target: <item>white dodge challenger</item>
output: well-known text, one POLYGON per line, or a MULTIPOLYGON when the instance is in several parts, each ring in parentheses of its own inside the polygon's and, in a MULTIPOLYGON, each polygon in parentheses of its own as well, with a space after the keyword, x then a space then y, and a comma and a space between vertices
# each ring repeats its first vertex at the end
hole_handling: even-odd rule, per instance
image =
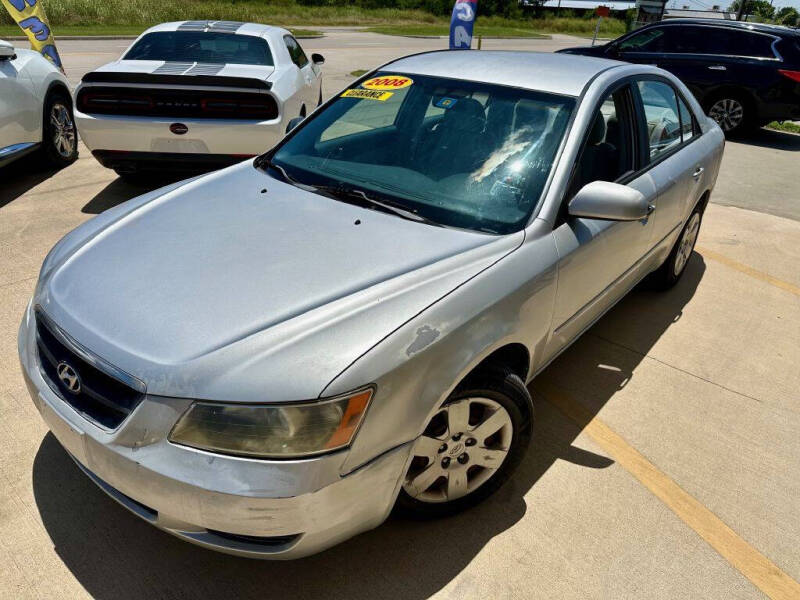
POLYGON ((321 67, 325 58, 315 53, 309 59, 292 34, 285 29, 259 24, 222 21, 187 21, 161 24, 147 30, 128 48, 120 60, 107 64, 84 76, 76 92, 76 121, 81 138, 100 163, 125 177, 143 170, 207 170, 234 163, 263 152, 281 139, 291 119, 304 116, 321 103, 321 67))

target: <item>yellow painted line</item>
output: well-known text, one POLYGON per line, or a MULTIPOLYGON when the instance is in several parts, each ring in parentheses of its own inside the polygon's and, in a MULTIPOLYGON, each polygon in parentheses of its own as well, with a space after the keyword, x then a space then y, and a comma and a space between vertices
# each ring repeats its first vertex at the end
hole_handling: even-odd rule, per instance
POLYGON ((649 461, 615 432, 582 405, 558 388, 546 382, 537 382, 535 387, 545 399, 580 427, 624 468, 637 479, 724 558, 765 594, 775 600, 797 600, 800 596, 800 583, 785 573, 766 557, 750 545, 712 512, 649 461))
POLYGON ((791 283, 782 280, 760 271, 742 263, 740 263, 724 255, 708 249, 700 247, 695 248, 702 256, 716 261, 754 278, 762 281, 789 292, 800 297, 800 287, 791 283))

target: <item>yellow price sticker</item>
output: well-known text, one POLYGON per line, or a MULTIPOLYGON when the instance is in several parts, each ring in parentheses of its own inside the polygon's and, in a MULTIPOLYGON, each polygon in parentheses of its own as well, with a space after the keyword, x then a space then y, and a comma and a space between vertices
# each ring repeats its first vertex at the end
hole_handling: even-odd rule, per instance
POLYGON ((393 92, 373 90, 350 89, 342 93, 340 97, 365 99, 381 101, 387 101, 393 94, 393 92))
POLYGON ((396 90, 411 86, 413 83, 413 79, 403 76, 388 75, 390 76, 383 76, 370 79, 361 83, 363 88, 375 90, 396 90))

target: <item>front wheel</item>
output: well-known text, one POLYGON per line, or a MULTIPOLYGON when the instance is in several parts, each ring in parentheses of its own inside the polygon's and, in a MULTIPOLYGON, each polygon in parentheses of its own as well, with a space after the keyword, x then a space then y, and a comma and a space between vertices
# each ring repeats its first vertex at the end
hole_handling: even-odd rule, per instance
POLYGON ((522 380, 510 371, 498 370, 457 389, 448 400, 430 419, 422 435, 415 442, 412 451, 413 457, 404 479, 397 505, 399 513, 419 518, 437 517, 455 513, 478 503, 498 489, 511 475, 521 460, 530 441, 532 422, 532 400, 522 380))
POLYGON ((71 103, 68 96, 60 91, 56 91, 49 95, 45 103, 43 131, 43 151, 46 158, 55 168, 64 168, 76 160, 78 155, 77 142, 77 133, 71 103))

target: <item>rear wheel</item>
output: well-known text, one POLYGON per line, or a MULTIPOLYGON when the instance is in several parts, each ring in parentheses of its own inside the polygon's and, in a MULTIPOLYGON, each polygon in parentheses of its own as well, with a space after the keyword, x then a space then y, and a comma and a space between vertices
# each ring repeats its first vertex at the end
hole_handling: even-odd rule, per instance
POLYGON ((505 369, 491 372, 456 390, 449 399, 430 419, 423 433, 414 444, 412 451, 413 458, 407 471, 397 503, 397 511, 408 516, 425 518, 453 514, 478 503, 498 489, 511 475, 523 457, 531 436, 532 401, 522 379, 505 369))
POLYGON ((55 91, 48 96, 45 103, 43 131, 43 151, 47 160, 56 168, 64 168, 76 160, 78 155, 77 142, 77 133, 74 120, 71 102, 67 94, 60 91, 55 91))
POLYGON ((716 95, 706 102, 706 113, 718 123, 726 135, 736 135, 752 128, 755 115, 750 103, 740 94, 733 92, 727 92, 716 95))
POLYGON ((677 283, 683 274, 690 257, 694 249, 702 220, 702 211, 698 205, 687 221, 680 235, 667 258, 660 268, 653 273, 651 277, 655 286, 661 289, 669 289, 677 283))

